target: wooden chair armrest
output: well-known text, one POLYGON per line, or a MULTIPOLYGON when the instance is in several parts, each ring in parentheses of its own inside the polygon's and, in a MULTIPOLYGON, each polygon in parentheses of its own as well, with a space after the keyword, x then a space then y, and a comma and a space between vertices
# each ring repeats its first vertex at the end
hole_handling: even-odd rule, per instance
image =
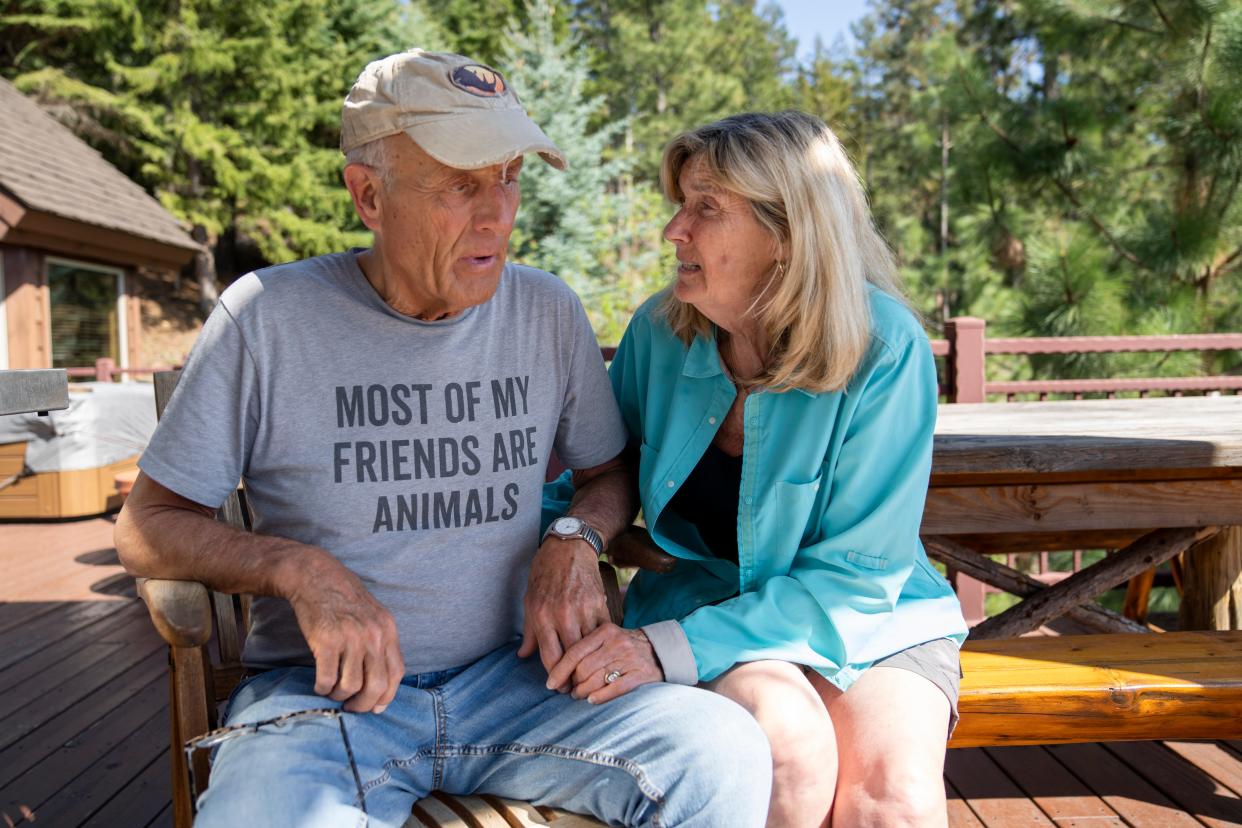
POLYGON ((212 616, 210 596, 206 587, 201 582, 138 578, 137 583, 138 594, 146 604, 153 623, 161 637, 172 647, 196 647, 205 645, 212 636, 212 616))
POLYGON ((669 573, 675 568, 677 559, 660 549, 651 538, 647 528, 633 524, 614 538, 605 551, 606 555, 615 566, 634 567, 658 573, 669 573))
POLYGON ((620 590, 618 577, 615 568, 610 564, 604 561, 599 561, 599 569, 605 592, 607 606, 613 623, 620 626, 624 617, 623 600, 620 590))

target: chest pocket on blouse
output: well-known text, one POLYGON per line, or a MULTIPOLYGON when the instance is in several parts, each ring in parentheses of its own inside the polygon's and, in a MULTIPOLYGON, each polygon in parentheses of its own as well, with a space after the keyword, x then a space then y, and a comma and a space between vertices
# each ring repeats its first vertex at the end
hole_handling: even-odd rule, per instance
POLYGON ((812 480, 804 482, 778 481, 774 486, 777 506, 775 533, 778 537, 778 548, 784 549, 788 548, 791 555, 800 547, 814 540, 819 528, 821 507, 819 498, 823 474, 822 472, 812 480))

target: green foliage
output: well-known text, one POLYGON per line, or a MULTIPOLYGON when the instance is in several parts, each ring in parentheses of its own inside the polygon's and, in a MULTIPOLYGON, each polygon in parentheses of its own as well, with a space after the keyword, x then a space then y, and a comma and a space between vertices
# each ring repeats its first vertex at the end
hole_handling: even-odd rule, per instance
POLYGON ((507 37, 520 16, 524 19, 525 5, 519 0, 439 0, 435 4, 435 19, 451 43, 451 50, 497 68, 505 69, 504 58, 509 48, 506 43, 507 37))
MULTIPOLYGON (((655 187, 661 148, 677 133, 740 110, 798 107, 822 117, 842 138, 864 177, 878 224, 897 252, 907 287, 934 330, 950 315, 982 315, 996 336, 1242 331, 1242 0, 873 0, 848 52, 817 47, 800 63, 777 6, 755 0, 442 0, 279 0, 257 5, 212 0, 0 0, 0 69, 210 240, 225 278, 257 265, 367 243, 340 180, 337 126, 341 98, 367 60, 414 45, 459 51, 505 71, 535 118, 571 157, 567 174, 527 163, 513 257, 558 273, 581 293, 602 342, 616 342, 633 307, 668 281, 673 251, 659 236, 670 211, 655 187)), ((1242 354, 1197 354, 995 359, 995 378, 1186 374, 1242 370, 1242 354)))
POLYGON ((582 0, 573 6, 587 45, 591 48, 595 92, 607 100, 607 120, 627 123, 623 149, 637 153, 636 178, 655 181, 662 147, 678 133, 744 109, 780 109, 793 102, 784 75, 792 66, 795 43, 784 30, 776 6, 758 7, 754 0, 582 0))
POLYGON ((249 265, 284 261, 366 242, 339 178, 338 128, 340 105, 354 75, 366 62, 417 41, 434 45, 444 41, 419 6, 401 7, 358 0, 277 0, 261 4, 241 4, 219 0, 184 0, 170 4, 128 0, 23 0, 5 5, 0 27, 8 57, 4 70, 18 86, 49 106, 120 168, 152 191, 176 216, 203 233, 230 276, 249 265))
POLYGON ((647 266, 655 263, 656 252, 646 248, 658 242, 659 224, 652 220, 649 197, 627 184, 633 157, 622 155, 605 158, 606 150, 627 125, 625 121, 591 129, 590 120, 603 106, 602 98, 586 96, 588 69, 584 52, 572 39, 557 40, 555 7, 547 0, 536 0, 526 8, 527 28, 510 30, 504 64, 529 113, 567 156, 568 169, 562 172, 540 162, 525 166, 522 178, 523 200, 510 246, 513 258, 553 272, 569 283, 583 299, 602 342, 618 341, 631 312, 650 285, 647 266))
MULTIPOLYGON (((986 317, 995 334, 1048 336, 1236 329, 1240 299, 1237 271, 1242 268, 1240 79, 1242 7, 1231 2, 1076 2, 1069 0, 961 0, 879 0, 856 30, 856 98, 860 101, 864 168, 881 226, 897 249, 914 299, 933 318, 965 313, 986 317)), ((1056 357, 1002 364, 1014 376, 1166 375, 1225 369, 1226 362, 1196 355, 1056 357)))

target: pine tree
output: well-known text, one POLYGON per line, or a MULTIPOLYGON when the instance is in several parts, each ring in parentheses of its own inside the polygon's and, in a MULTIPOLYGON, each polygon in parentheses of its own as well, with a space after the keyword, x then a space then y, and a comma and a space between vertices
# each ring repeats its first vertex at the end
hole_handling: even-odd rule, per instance
POLYGON ((524 29, 512 29, 507 37, 508 51, 502 61, 528 112, 565 154, 569 169, 560 172, 540 162, 525 165, 522 175, 522 200, 511 245, 514 259, 556 273, 582 296, 601 341, 616 343, 643 290, 655 288, 645 276, 657 257, 652 248, 658 241, 659 225, 651 220, 649 205, 657 198, 649 191, 637 194, 621 189, 633 161, 624 155, 605 158, 607 148, 626 126, 623 121, 592 130, 591 119, 602 107, 602 99, 586 95, 588 70, 585 53, 571 38, 557 39, 557 12, 551 0, 534 0, 525 10, 528 23, 524 29))
MULTIPOLYGON (((959 84, 986 140, 983 156, 1014 198, 1033 206, 1037 214, 1026 230, 1035 237, 1017 321, 1022 332, 1049 335, 1237 329, 1242 294, 1236 276, 1242 265, 1242 5, 1162 0, 1101 5, 1082 2, 1039 2, 1012 13, 999 5, 972 23, 984 34, 972 65, 962 71, 959 84), (1027 48, 1005 55, 996 48, 998 23, 1027 48), (1093 45, 1088 53, 1076 47, 1086 41, 1093 45), (996 78, 1024 79, 1002 85, 996 78)), ((1046 369, 1065 374, 1099 368, 1111 372, 1180 373, 1188 368, 1181 359, 1154 365, 1146 358, 1112 358, 1091 366, 1056 361, 1046 369)), ((1230 366, 1208 354, 1202 367, 1214 372, 1230 366)))
POLYGON ((728 0, 712 3, 701 0, 583 0, 576 5, 576 16, 592 51, 593 89, 605 97, 608 105, 606 121, 628 121, 622 148, 637 153, 636 177, 651 182, 657 178, 662 147, 678 133, 740 111, 751 109, 779 109, 789 105, 793 97, 783 75, 792 68, 795 43, 784 30, 779 9, 769 4, 760 9, 753 0, 728 0))
POLYGON ((404 7, 370 0, 275 0, 262 4, 241 4, 220 0, 178 0, 171 4, 137 0, 45 0, 11 3, 0 21, 0 37, 9 58, 3 69, 23 91, 35 95, 121 169, 154 193, 214 254, 199 258, 196 268, 208 303, 214 295, 216 264, 225 281, 253 267, 367 243, 340 179, 341 157, 337 148, 340 105, 357 72, 370 60, 416 43, 434 46, 444 41, 417 5, 404 7))

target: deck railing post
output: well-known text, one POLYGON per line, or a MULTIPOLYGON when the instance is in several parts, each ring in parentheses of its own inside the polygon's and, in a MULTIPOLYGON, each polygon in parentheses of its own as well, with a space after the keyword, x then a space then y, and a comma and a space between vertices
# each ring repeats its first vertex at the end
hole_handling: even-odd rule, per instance
POLYGON ((101 382, 112 382, 115 371, 116 363, 110 358, 105 357, 97 359, 95 363, 96 377, 96 381, 101 382))
MULTIPOLYGON (((946 361, 947 369, 948 401, 954 403, 985 403, 985 320, 971 317, 956 317, 945 321, 945 332, 949 345, 949 353, 946 361)), ((985 586, 980 580, 950 569, 949 578, 955 589, 967 623, 973 626, 986 618, 985 603, 985 586)))
POLYGON ((955 317, 945 322, 945 333, 950 347, 947 363, 949 402, 964 403, 985 402, 985 353, 984 348, 986 320, 972 317, 955 317))

